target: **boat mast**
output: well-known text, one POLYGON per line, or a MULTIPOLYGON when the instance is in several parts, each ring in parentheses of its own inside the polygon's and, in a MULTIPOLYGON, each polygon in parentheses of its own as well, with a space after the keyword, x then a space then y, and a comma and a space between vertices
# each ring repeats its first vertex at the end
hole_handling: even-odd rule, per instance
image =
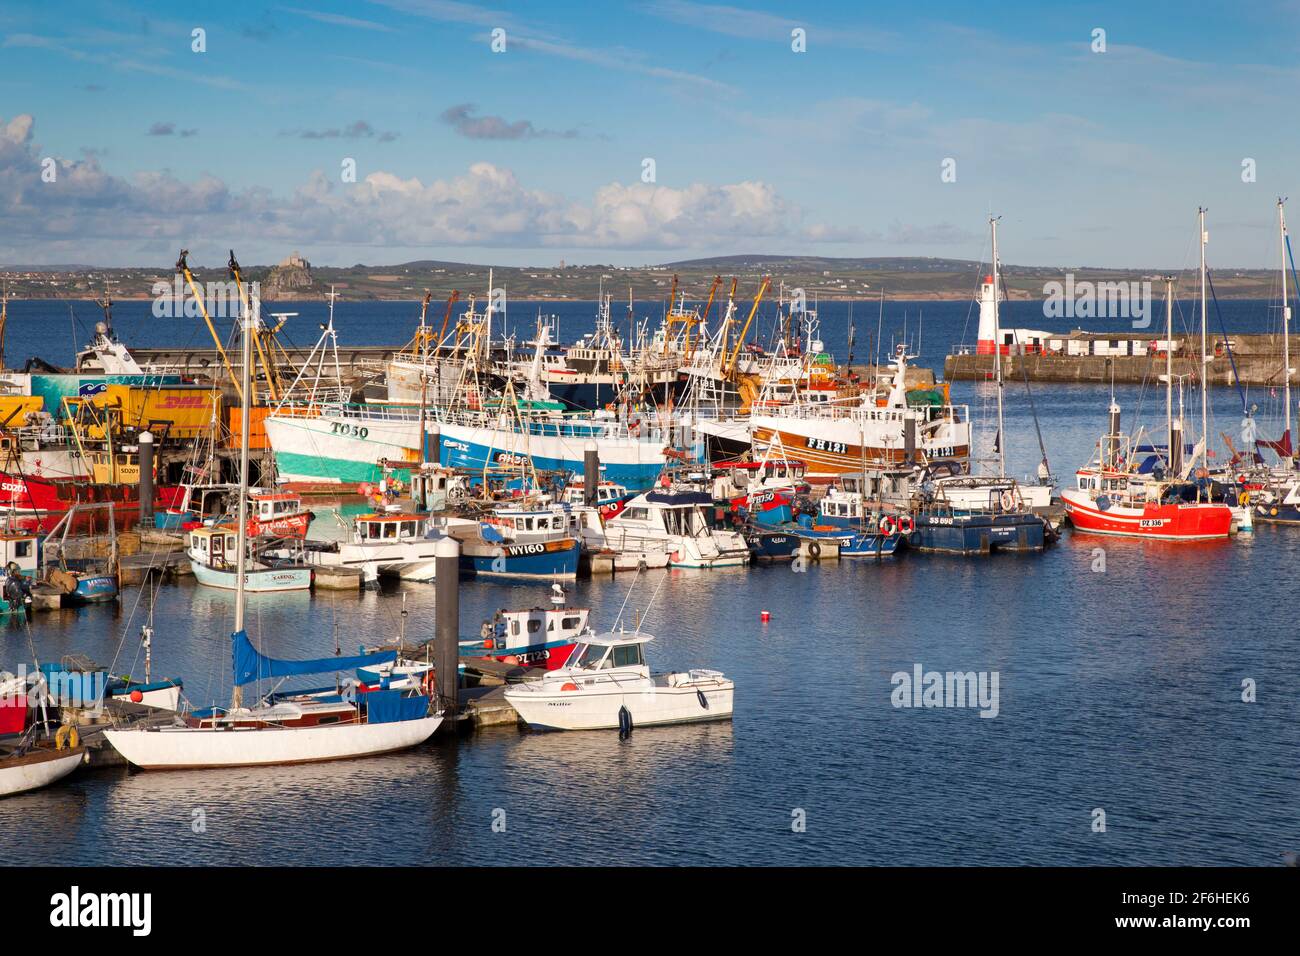
POLYGON ((1291 370, 1289 354, 1289 320, 1290 312, 1287 282, 1287 232, 1284 211, 1285 198, 1279 198, 1277 203, 1279 216, 1283 334, 1283 360, 1285 416, 1284 421, 1284 440, 1290 443, 1291 419, 1291 370))
POLYGON ((1205 207, 1198 207, 1200 268, 1201 320, 1201 367, 1200 371, 1202 427, 1201 455, 1204 461, 1204 467, 1208 468, 1208 396, 1206 378, 1208 374, 1209 358, 1207 348, 1207 318, 1206 269, 1205 250, 1207 239, 1205 227, 1205 207))
MULTIPOLYGON (((250 336, 256 317, 257 299, 250 295, 242 304, 242 358, 241 371, 242 385, 239 494, 237 517, 235 633, 243 632, 244 626, 246 597, 245 592, 246 557, 245 552, 247 535, 249 463, 250 397, 251 380, 250 369, 250 336)), ((243 706, 242 687, 236 683, 232 690, 232 710, 243 706)), ((333 306, 333 290, 331 290, 331 313, 333 306)))
MULTIPOLYGON (((1166 338, 1165 342, 1166 360, 1166 396, 1167 430, 1168 439, 1167 452, 1171 469, 1174 461, 1174 443, 1172 389, 1173 376, 1172 371, 1172 301, 1174 277, 1170 275, 1163 276, 1166 289, 1166 338)), ((1179 449, 1179 458, 1181 458, 1181 449, 1179 449)), ((1179 440, 1181 442, 1181 430, 1179 440)))
POLYGON ((999 478, 1005 478, 1005 455, 1006 439, 1004 426, 1002 353, 1002 338, 1000 330, 998 297, 1001 289, 997 248, 997 234, 996 223, 1001 217, 990 216, 989 220, 991 228, 991 253, 994 285, 993 294, 993 312, 998 420, 998 430, 997 434, 999 461, 999 478))

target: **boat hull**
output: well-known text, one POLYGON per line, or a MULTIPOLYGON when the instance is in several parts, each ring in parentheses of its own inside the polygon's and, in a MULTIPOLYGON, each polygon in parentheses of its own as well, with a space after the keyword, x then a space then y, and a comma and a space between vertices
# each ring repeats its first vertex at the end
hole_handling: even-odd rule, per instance
POLYGON ((576 579, 582 548, 576 538, 566 538, 552 541, 512 544, 498 544, 462 542, 460 570, 471 576, 507 579, 576 579))
POLYGON ((130 763, 142 769, 150 770, 261 766, 318 762, 362 757, 406 749, 425 742, 436 730, 444 718, 436 715, 412 720, 383 723, 337 724, 296 728, 244 729, 173 727, 153 729, 105 730, 105 737, 130 763))
POLYGON ((506 692, 506 698, 529 727, 538 730, 598 730, 619 728, 619 712, 625 706, 631 716, 633 728, 732 719, 734 687, 728 680, 715 686, 656 687, 624 692, 614 690, 597 692, 541 692, 520 688, 506 692), (700 704, 700 693, 707 701, 707 707, 700 704))
POLYGON ((946 515, 922 514, 915 516, 915 529, 907 538, 908 547, 923 552, 969 555, 988 554, 999 551, 1033 552, 1043 550, 1046 545, 1045 526, 1041 518, 1031 514, 1005 514, 946 515))
MULTIPOLYGON (((312 574, 311 568, 270 568, 245 571, 245 590, 251 593, 265 593, 304 590, 311 588, 312 574)), ((236 573, 232 570, 218 570, 191 559, 191 569, 200 584, 225 590, 235 591, 236 587, 236 573)))
POLYGON ((69 750, 40 750, 18 757, 0 757, 0 797, 31 791, 54 783, 73 772, 86 756, 84 746, 69 750))
POLYGON ((1233 520, 1232 510, 1226 505, 1206 503, 1180 504, 1148 504, 1142 508, 1114 504, 1104 509, 1090 496, 1076 489, 1066 489, 1060 494, 1066 513, 1076 531, 1093 534, 1134 537, 1157 540, 1188 541, 1221 539, 1229 536, 1233 520))
MULTIPOLYGON (((844 474, 858 472, 865 466, 904 466, 909 458, 900 433, 892 443, 862 444, 863 429, 851 419, 823 421, 814 419, 805 424, 795 420, 784 422, 779 419, 754 417, 752 444, 755 457, 773 451, 802 460, 807 464, 806 480, 820 484, 832 482, 844 474)), ((963 422, 948 426, 958 436, 950 440, 918 442, 918 449, 931 459, 966 459, 969 454, 968 425, 963 422)))

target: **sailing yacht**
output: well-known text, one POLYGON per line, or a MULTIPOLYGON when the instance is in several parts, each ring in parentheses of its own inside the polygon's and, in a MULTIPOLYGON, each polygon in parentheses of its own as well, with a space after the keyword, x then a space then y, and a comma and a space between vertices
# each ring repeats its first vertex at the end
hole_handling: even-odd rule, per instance
MULTIPOLYGON (((231 706, 191 712, 168 725, 134 725, 104 731, 105 738, 132 764, 143 769, 207 768, 285 764, 351 758, 406 749, 426 741, 442 723, 442 714, 433 712, 430 696, 400 689, 383 689, 363 694, 340 695, 334 691, 268 693, 250 706, 244 704, 244 687, 266 679, 335 672, 383 664, 396 659, 396 651, 305 660, 281 660, 265 656, 253 646, 244 628, 246 584, 245 562, 236 562, 235 628, 231 636, 233 656, 233 692, 231 706)), ((247 538, 251 367, 250 340, 259 307, 255 298, 243 300, 243 373, 240 477, 236 553, 243 554, 247 538)))

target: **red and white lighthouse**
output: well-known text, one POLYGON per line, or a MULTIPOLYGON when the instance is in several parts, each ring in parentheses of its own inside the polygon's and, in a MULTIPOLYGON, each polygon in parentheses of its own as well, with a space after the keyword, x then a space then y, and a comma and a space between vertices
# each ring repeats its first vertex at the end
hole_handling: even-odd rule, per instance
POLYGON ((981 284, 979 298, 979 325, 976 354, 1009 354, 1009 348, 1005 343, 999 344, 1001 337, 998 316, 998 303, 1005 299, 998 288, 993 275, 986 275, 981 284))

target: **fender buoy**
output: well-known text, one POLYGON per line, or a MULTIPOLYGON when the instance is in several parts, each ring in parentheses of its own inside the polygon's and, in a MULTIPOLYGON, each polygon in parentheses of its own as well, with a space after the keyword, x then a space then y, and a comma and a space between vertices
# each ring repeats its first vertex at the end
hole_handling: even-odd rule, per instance
POLYGON ((619 730, 620 739, 627 739, 632 732, 633 728, 632 716, 624 704, 620 709, 618 716, 619 730))
POLYGON ((143 694, 138 688, 131 691, 129 696, 131 701, 138 704, 143 701, 143 694))
POLYGON ((815 560, 820 558, 821 552, 820 542, 816 541, 812 541, 808 547, 809 557, 815 560))
POLYGON ((567 682, 561 686, 561 691, 575 691, 579 690, 578 684, 571 682, 567 682))
POLYGON ((700 704, 703 709, 709 709, 709 705, 706 697, 701 689, 697 689, 697 698, 700 704))

